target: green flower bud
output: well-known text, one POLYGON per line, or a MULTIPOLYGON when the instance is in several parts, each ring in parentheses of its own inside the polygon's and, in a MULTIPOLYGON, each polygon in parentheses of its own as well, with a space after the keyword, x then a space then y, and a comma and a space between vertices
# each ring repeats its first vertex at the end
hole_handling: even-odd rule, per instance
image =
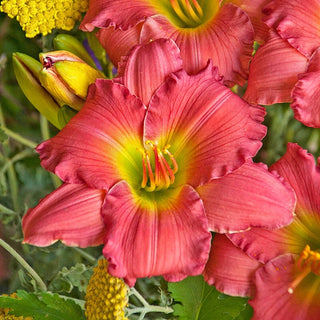
POLYGON ((55 49, 58 50, 63 50, 68 51, 74 54, 80 58, 92 67, 94 68, 96 67, 94 62, 87 51, 83 46, 79 40, 72 36, 67 34, 58 34, 53 40, 53 44, 55 49))
POLYGON ((62 128, 59 122, 58 117, 58 113, 60 109, 59 105, 57 103, 45 89, 41 86, 38 75, 42 68, 41 63, 29 56, 21 53, 13 53, 13 65, 16 78, 20 87, 27 98, 41 114, 42 114, 55 126, 60 129, 62 128))
POLYGON ((57 51, 40 54, 40 60, 43 66, 42 70, 39 73, 39 79, 42 85, 55 99, 60 105, 60 106, 67 105, 76 110, 80 110, 84 103, 86 98, 89 85, 95 82, 96 78, 104 78, 104 75, 99 71, 91 67, 82 60, 70 52, 61 50, 62 51, 57 51))

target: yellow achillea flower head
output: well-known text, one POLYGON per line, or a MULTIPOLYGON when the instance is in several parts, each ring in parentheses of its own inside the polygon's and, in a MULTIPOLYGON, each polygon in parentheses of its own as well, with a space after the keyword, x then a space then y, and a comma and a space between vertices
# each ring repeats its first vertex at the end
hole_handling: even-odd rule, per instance
POLYGON ((109 274, 107 270, 108 262, 104 259, 98 260, 98 266, 94 268, 94 272, 89 282, 86 294, 85 314, 88 320, 129 320, 125 315, 125 310, 124 310, 128 303, 128 288, 124 281, 109 274))
MULTIPOLYGON (((0 320, 33 320, 33 317, 26 317, 20 316, 18 317, 14 315, 10 315, 8 314, 10 310, 11 309, 5 308, 0 308, 0 320)), ((18 298, 16 294, 14 293, 10 295, 10 297, 17 298, 18 298)))
POLYGON ((88 0, 46 0, 48 1, 40 0, 2 0, 0 7, 0 11, 5 12, 11 18, 16 17, 22 28, 26 32, 26 36, 31 38, 41 33, 45 36, 52 31, 52 29, 57 28, 65 30, 70 30, 73 28, 76 21, 80 21, 82 17, 81 13, 86 12, 88 7, 88 0))

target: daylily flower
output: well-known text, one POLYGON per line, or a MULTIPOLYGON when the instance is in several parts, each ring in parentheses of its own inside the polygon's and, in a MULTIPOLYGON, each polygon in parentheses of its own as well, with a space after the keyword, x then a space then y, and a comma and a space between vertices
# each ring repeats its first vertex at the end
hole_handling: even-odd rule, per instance
MULTIPOLYGON (((315 166, 313 156, 295 144, 288 144, 287 153, 270 168, 276 171, 288 181, 293 188, 297 197, 296 216, 290 225, 281 229, 270 231, 262 229, 254 228, 246 232, 228 235, 228 237, 238 248, 229 244, 219 259, 209 262, 216 268, 208 267, 207 272, 212 278, 218 278, 218 283, 222 282, 221 288, 232 291, 232 287, 240 286, 239 292, 248 293, 254 298, 248 302, 254 307, 254 319, 281 319, 288 318, 296 320, 301 319, 307 319, 314 320, 319 319, 320 311, 320 227, 320 203, 319 199, 320 181, 320 166, 315 166), (233 260, 233 256, 242 268, 241 272, 233 275, 236 280, 234 286, 230 281, 231 277, 222 270, 220 275, 215 271, 222 265, 229 265, 233 260), (239 254, 239 248, 244 251, 239 254)), ((225 239, 217 239, 219 243, 228 241, 225 239)))
POLYGON ((106 50, 110 58, 115 65, 120 61, 121 56, 126 55, 133 46, 140 43, 146 43, 157 38, 172 38, 180 48, 185 70, 192 75, 205 67, 209 58, 213 59, 213 64, 219 67, 219 71, 225 78, 225 83, 231 86, 235 83, 243 85, 247 78, 249 65, 253 48, 254 32, 250 20, 243 10, 231 3, 221 4, 219 0, 209 1, 185 0, 181 1, 173 0, 168 1, 122 0, 118 1, 108 0, 90 2, 88 11, 81 24, 81 28, 86 31, 92 31, 95 27, 102 28, 98 34, 98 38, 106 50))
POLYGON ((320 45, 320 36, 319 31, 320 25, 319 18, 320 2, 317 0, 310 1, 305 5, 298 1, 278 1, 276 0, 269 3, 263 10, 266 14, 265 22, 278 33, 271 33, 271 39, 263 46, 259 48, 251 63, 249 73, 248 86, 244 98, 251 103, 268 104, 287 102, 292 102, 291 107, 294 111, 296 119, 300 121, 307 126, 314 127, 320 127, 320 118, 319 114, 320 106, 320 101, 318 92, 319 74, 319 57, 318 48, 320 45))
MULTIPOLYGON (((109 80, 99 79, 90 87, 86 103, 76 116, 65 126, 57 136, 37 146, 43 167, 57 174, 65 183, 28 212, 23 219, 25 242, 41 246, 48 245, 57 240, 62 240, 66 245, 90 246, 104 243, 103 253, 109 261, 109 271, 113 276, 126 278, 127 282, 132 285, 136 278, 163 274, 168 281, 177 281, 187 276, 201 273, 208 257, 211 239, 210 231, 227 232, 246 230, 254 225, 275 229, 291 222, 294 199, 292 191, 278 185, 277 193, 270 192, 269 173, 264 169, 249 162, 261 145, 260 139, 265 135, 265 127, 261 125, 265 112, 263 108, 249 105, 222 84, 216 68, 210 64, 199 73, 191 76, 182 70, 173 73, 156 89, 150 92, 152 96, 142 95, 147 107, 123 85, 109 80), (244 170, 237 174, 228 174, 240 167, 244 170), (218 185, 219 178, 226 175, 225 183, 218 185), (267 195, 252 190, 260 188, 267 191, 267 195), (238 190, 236 183, 247 187, 238 190), (251 192, 245 194, 249 183, 251 192), (244 205, 242 200, 250 198, 244 205), (270 216, 270 205, 274 208, 270 216)), ((177 67, 182 60, 176 56, 176 46, 169 40, 162 39, 136 48, 127 59, 120 81, 131 84, 132 91, 149 78, 153 58, 142 67, 141 62, 147 53, 152 57, 158 56, 162 62, 177 59, 171 66, 164 66, 165 70, 177 67), (130 79, 130 73, 139 66, 140 76, 130 79), (160 46, 167 49, 172 45, 172 50, 160 50, 160 46)), ((160 77, 155 73, 150 86, 155 89, 160 77)))

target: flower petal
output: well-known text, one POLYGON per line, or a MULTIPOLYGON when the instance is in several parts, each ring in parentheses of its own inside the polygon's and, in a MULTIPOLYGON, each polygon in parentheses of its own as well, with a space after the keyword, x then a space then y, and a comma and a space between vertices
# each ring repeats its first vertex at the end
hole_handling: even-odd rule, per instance
POLYGON ((232 244, 232 243, 225 235, 215 234, 212 244, 209 258, 204 273, 203 271, 204 278, 210 285, 214 285, 216 289, 228 295, 243 296, 252 296, 254 291, 253 284, 253 274, 261 265, 258 261, 247 256, 243 251, 232 244))
POLYGON ((319 89, 320 85, 320 49, 317 49, 309 62, 307 72, 299 75, 299 80, 296 84, 292 92, 293 102, 290 107, 294 110, 296 120, 297 119, 307 126, 319 128, 320 126, 320 93, 319 89))
POLYGON ((261 228, 252 228, 251 230, 244 232, 229 234, 227 236, 234 244, 245 252, 249 256, 263 263, 265 263, 274 258, 278 256, 287 252, 289 247, 297 247, 297 237, 285 228, 280 229, 271 231, 261 228))
POLYGON ((109 262, 109 271, 113 276, 125 278, 130 285, 134 284, 136 278, 159 275, 163 275, 169 281, 178 281, 189 275, 198 275, 203 271, 210 249, 211 235, 209 231, 201 200, 196 192, 189 185, 178 189, 167 190, 163 195, 152 195, 154 200, 147 200, 132 193, 128 184, 123 180, 117 184, 109 191, 102 210, 107 231, 105 246, 103 252, 109 262))
POLYGON ((320 46, 320 36, 319 32, 320 26, 320 2, 317 0, 311 0, 304 2, 297 0, 273 0, 264 8, 264 12, 269 16, 265 19, 265 23, 277 30, 281 37, 287 41, 295 48, 307 57, 311 57, 312 53, 320 46))
POLYGON ((119 79, 114 80, 124 84, 130 91, 132 93, 139 97, 145 105, 148 105, 150 99, 155 90, 165 81, 167 75, 175 71, 182 69, 182 62, 179 49, 172 40, 160 39, 151 42, 145 45, 136 46, 131 52, 128 57, 124 57, 119 66, 118 73, 119 79))
POLYGON ((221 84, 216 68, 209 64, 207 68, 196 75, 189 76, 183 71, 175 73, 158 89, 150 102, 145 121, 145 140, 150 140, 158 142, 160 146, 171 145, 170 152, 174 154, 180 170, 176 173, 177 183, 186 183, 196 186, 206 183, 213 178, 220 177, 234 170, 243 164, 247 158, 254 156, 261 145, 260 139, 265 135, 266 129, 261 123, 265 112, 263 108, 249 105, 230 90, 221 84))
POLYGON ((267 320, 272 319, 277 320, 290 319, 294 319, 298 320, 302 319, 315 320, 319 319, 319 307, 320 301, 319 297, 320 289, 320 278, 310 283, 309 290, 301 290, 302 282, 291 295, 288 290, 295 277, 294 269, 295 263, 295 257, 290 254, 286 254, 271 261, 257 271, 255 275, 255 279, 256 293, 253 299, 249 301, 250 305, 254 308, 253 320, 267 320))
POLYGON ((242 231, 254 226, 270 229, 279 228, 292 222, 295 205, 295 195, 291 187, 283 182, 276 174, 270 173, 265 165, 261 164, 256 164, 249 161, 238 169, 227 175, 219 179, 215 179, 204 185, 196 189, 204 203, 206 214, 212 231, 223 233, 229 232, 242 231))
POLYGON ((235 83, 243 85, 248 75, 248 68, 252 55, 254 33, 250 22, 246 14, 239 8, 231 4, 227 4, 220 8, 218 14, 205 25, 198 28, 183 29, 174 27, 171 23, 162 16, 157 16, 147 19, 143 26, 141 33, 141 40, 146 42, 152 39, 160 38, 164 37, 173 39, 181 50, 181 55, 184 62, 184 69, 189 73, 196 73, 206 66, 208 59, 212 59, 214 65, 218 66, 220 72, 225 78, 226 83, 231 86, 235 83))
POLYGON ((295 84, 298 80, 298 74, 306 71, 307 59, 284 40, 274 33, 273 32, 271 37, 263 46, 259 47, 251 62, 249 70, 249 76, 247 88, 244 97, 248 102, 269 105, 277 103, 290 102, 292 101, 291 92, 295 84))
POLYGON ((147 1, 141 0, 116 0, 118 1, 110 0, 93 0, 95 1, 90 1, 89 6, 87 13, 81 23, 80 28, 85 31, 93 31, 94 27, 105 28, 112 26, 124 30, 134 26, 145 19, 147 17, 156 13, 154 9, 147 1))
POLYGON ((296 215, 301 219, 306 215, 311 215, 320 223, 320 200, 319 196, 320 192, 320 167, 315 165, 314 159, 312 155, 298 145, 299 144, 288 143, 286 154, 273 165, 271 166, 271 170, 275 170, 291 185, 295 192, 297 197, 296 215))
POLYGON ((101 216, 101 208, 105 195, 105 191, 101 190, 91 189, 84 185, 64 184, 41 200, 39 204, 33 209, 29 209, 22 219, 22 226, 24 234, 24 242, 38 246, 47 246, 59 240, 69 246, 78 246, 83 247, 101 245, 105 236, 105 232, 103 220, 101 216))
POLYGON ((262 8, 271 0, 226 0, 228 1, 224 1, 224 3, 230 2, 235 4, 240 7, 243 11, 247 13, 250 19, 254 29, 255 33, 255 40, 259 42, 260 43, 264 42, 268 35, 268 33, 269 27, 262 21, 262 17, 264 17, 264 16, 262 12, 262 8))
POLYGON ((53 138, 44 142, 37 147, 37 152, 39 152, 42 166, 47 170, 55 172, 63 181, 73 183, 85 183, 92 188, 107 189, 122 178, 128 179, 136 173, 140 175, 141 167, 135 163, 141 163, 140 155, 138 160, 132 157, 137 153, 136 148, 141 147, 143 124, 145 109, 141 101, 129 93, 128 89, 109 80, 98 79, 90 88, 86 103, 77 115, 53 138))
POLYGON ((103 47, 106 51, 109 58, 116 68, 122 57, 128 54, 131 48, 140 43, 140 35, 142 23, 140 23, 133 27, 132 27, 125 31, 116 29, 112 27, 101 29, 96 34, 99 41, 103 47))

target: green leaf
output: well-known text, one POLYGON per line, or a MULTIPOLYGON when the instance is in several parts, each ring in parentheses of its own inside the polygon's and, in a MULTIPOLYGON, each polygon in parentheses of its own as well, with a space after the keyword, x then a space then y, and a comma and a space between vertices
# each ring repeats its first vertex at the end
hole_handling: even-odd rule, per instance
POLYGON ((58 294, 54 294, 47 292, 40 293, 38 297, 35 293, 29 293, 22 290, 18 290, 17 295, 19 299, 7 296, 0 296, 0 308, 7 308, 11 309, 10 313, 16 316, 33 317, 34 320, 85 320, 84 314, 79 305, 78 305, 72 300, 61 298, 58 294))
POLYGON ((179 316, 179 320, 210 320, 214 319, 225 320, 235 319, 246 306, 247 299, 238 297, 233 297, 225 295, 217 291, 214 286, 210 286, 204 281, 202 276, 195 277, 189 277, 180 282, 174 283, 169 283, 168 287, 171 292, 175 302, 179 302, 182 304, 174 304, 174 315, 179 316))
POLYGON ((81 292, 85 292, 88 285, 90 279, 93 273, 93 267, 88 267, 81 263, 77 263, 77 264, 69 269, 64 266, 62 269, 50 284, 49 289, 55 292, 62 292, 64 291, 70 293, 75 286, 81 292))

